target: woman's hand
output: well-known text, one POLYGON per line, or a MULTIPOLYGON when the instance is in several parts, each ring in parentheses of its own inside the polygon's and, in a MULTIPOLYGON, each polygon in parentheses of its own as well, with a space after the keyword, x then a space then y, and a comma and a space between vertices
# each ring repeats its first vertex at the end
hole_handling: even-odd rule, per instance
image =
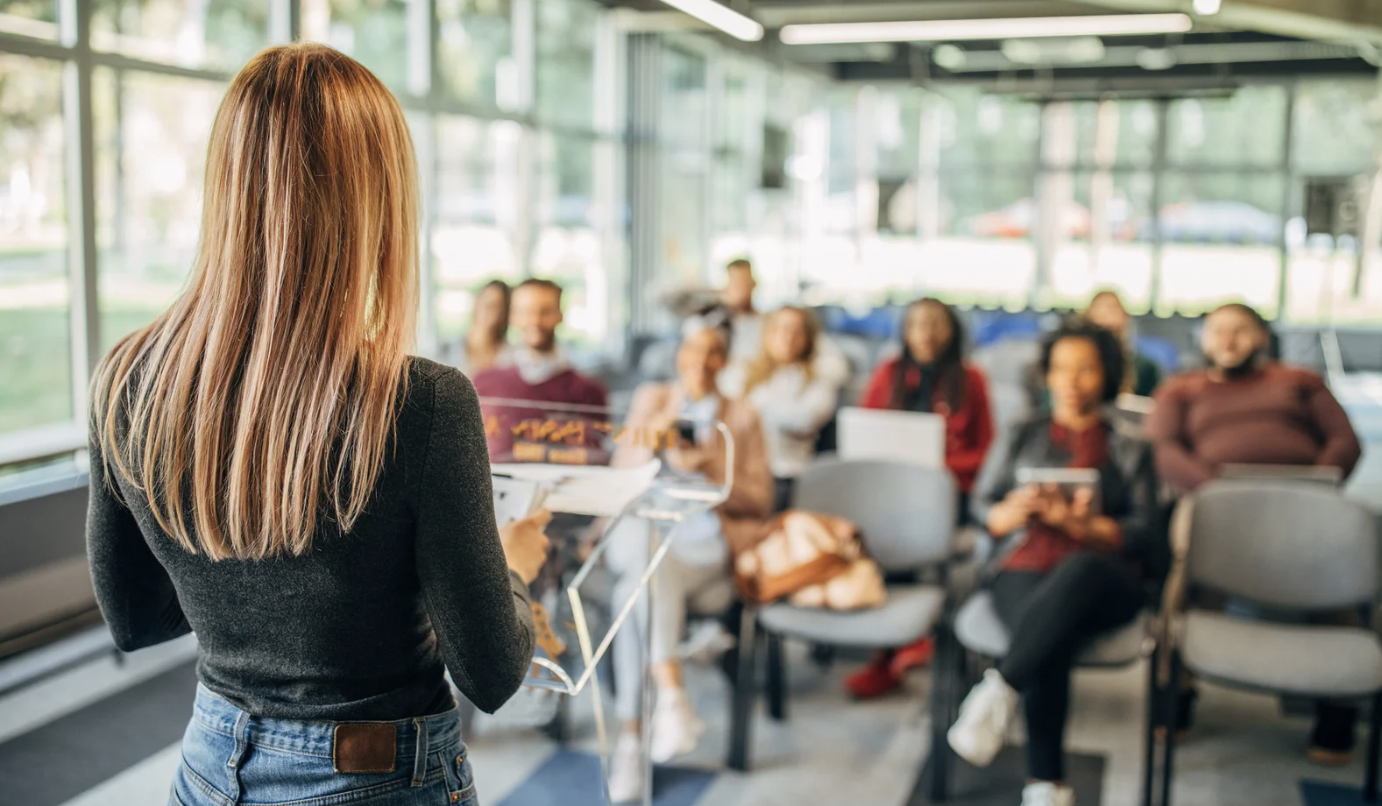
POLYGON ((996 537, 1004 537, 1024 527, 1037 510, 1040 500, 1040 493, 1034 485, 1013 490, 999 503, 992 508, 986 525, 990 534, 996 537))
POLYGON ((544 509, 525 518, 513 521, 501 527, 499 531, 501 542, 508 566, 513 571, 526 583, 531 583, 536 577, 547 558, 549 547, 549 540, 545 533, 545 529, 551 519, 551 513, 544 509))
POLYGON ((1121 532, 1115 520, 1093 514, 1093 490, 1086 488, 1076 490, 1068 502, 1058 489, 1050 489, 1042 496, 1037 517, 1042 522, 1065 533, 1071 539, 1095 548, 1115 550, 1121 545, 1121 532))

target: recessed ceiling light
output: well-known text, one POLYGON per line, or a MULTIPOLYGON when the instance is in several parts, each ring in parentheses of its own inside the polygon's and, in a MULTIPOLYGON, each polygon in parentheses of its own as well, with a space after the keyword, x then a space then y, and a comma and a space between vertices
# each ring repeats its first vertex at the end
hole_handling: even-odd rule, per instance
POLYGON ((714 0, 661 0, 666 4, 700 20, 742 41, 757 41, 763 39, 764 31, 762 25, 750 18, 714 0))
POLYGON ((784 26, 779 34, 784 44, 816 44, 850 42, 955 41, 1050 37, 1138 35, 1187 32, 1193 28, 1193 21, 1188 15, 1177 13, 1163 14, 1099 15, 1084 16, 878 22, 858 23, 798 24, 784 26))

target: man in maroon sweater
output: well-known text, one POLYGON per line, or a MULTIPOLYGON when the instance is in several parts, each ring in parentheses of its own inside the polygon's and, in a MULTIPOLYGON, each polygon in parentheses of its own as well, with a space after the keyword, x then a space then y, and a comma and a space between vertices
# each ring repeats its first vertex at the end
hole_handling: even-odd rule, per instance
POLYGON ((550 280, 528 279, 512 291, 510 324, 520 335, 524 344, 515 352, 511 365, 483 370, 472 379, 484 410, 491 462, 529 461, 580 464, 602 464, 603 454, 598 448, 605 434, 607 394, 603 385, 574 371, 557 345, 556 330, 563 320, 561 287, 550 280), (552 404, 551 408, 524 406, 493 401, 529 401, 552 404))
POLYGON ((1347 415, 1319 376, 1303 369, 1283 366, 1264 357, 1269 335, 1262 317, 1245 305, 1233 304, 1220 307, 1206 318, 1201 343, 1210 364, 1209 369, 1181 374, 1162 386, 1155 395, 1156 406, 1144 426, 1155 447, 1156 466, 1161 479, 1182 491, 1192 491, 1217 476, 1220 467, 1230 464, 1336 466, 1346 478, 1360 459, 1361 447, 1347 415))
MULTIPOLYGON (((1269 361, 1264 355, 1270 336, 1265 322, 1255 310, 1239 303, 1220 307, 1206 318, 1201 345, 1211 367, 1206 370, 1181 374, 1156 390, 1154 410, 1145 423, 1145 432, 1154 445, 1156 466, 1160 479, 1186 493, 1214 479, 1225 464, 1263 464, 1337 467, 1346 478, 1360 459, 1361 447, 1347 415, 1317 374, 1269 361)), ((1318 701, 1308 757, 1326 766, 1347 763, 1356 739, 1357 706, 1347 702, 1318 701)), ((1193 720, 1195 690, 1188 682, 1179 695, 1178 725, 1188 731, 1193 720)), ((1317 623, 1356 625, 1354 613, 1323 613, 1311 619, 1317 623)))

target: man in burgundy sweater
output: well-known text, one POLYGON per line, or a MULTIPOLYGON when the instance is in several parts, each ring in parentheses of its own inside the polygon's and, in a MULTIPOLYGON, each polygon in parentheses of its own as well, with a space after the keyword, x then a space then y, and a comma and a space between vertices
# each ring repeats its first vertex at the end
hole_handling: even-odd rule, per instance
MULTIPOLYGON (((1201 345, 1210 365, 1207 370, 1185 373, 1162 385, 1154 395, 1155 407, 1145 423, 1145 433, 1154 445, 1155 463, 1160 479, 1186 493, 1214 479, 1225 464, 1263 464, 1337 467, 1346 478, 1360 459, 1361 447, 1347 415, 1317 374, 1269 361, 1264 356, 1270 336, 1265 322, 1254 309, 1238 303, 1219 307, 1206 318, 1201 345)), ((1317 701, 1308 757, 1320 764, 1335 765, 1347 763, 1356 739, 1357 706, 1349 702, 1317 701)), ((1177 725, 1183 730, 1191 728, 1196 693, 1189 681, 1179 694, 1177 725)), ((1312 617, 1312 623, 1356 625, 1353 613, 1322 613, 1312 617)))
POLYGON ((602 429, 609 416, 601 410, 607 405, 607 391, 601 384, 574 371, 557 345, 556 330, 563 320, 561 287, 550 280, 528 279, 512 291, 510 320, 524 342, 515 353, 511 365, 483 370, 472 379, 484 410, 491 462, 529 461, 577 464, 599 464, 605 459, 598 447, 605 435, 602 429), (554 404, 549 408, 493 402, 503 400, 554 404))
POLYGON ((1346 478, 1360 459, 1361 447, 1347 415, 1319 376, 1304 369, 1283 366, 1264 357, 1269 335, 1262 317, 1245 305, 1233 304, 1220 307, 1206 318, 1201 343, 1210 364, 1209 369, 1181 374, 1162 386, 1155 395, 1156 406, 1145 424, 1146 435, 1155 445, 1156 466, 1161 479, 1182 491, 1192 491, 1216 477, 1220 468, 1228 464, 1264 464, 1338 467, 1346 478))

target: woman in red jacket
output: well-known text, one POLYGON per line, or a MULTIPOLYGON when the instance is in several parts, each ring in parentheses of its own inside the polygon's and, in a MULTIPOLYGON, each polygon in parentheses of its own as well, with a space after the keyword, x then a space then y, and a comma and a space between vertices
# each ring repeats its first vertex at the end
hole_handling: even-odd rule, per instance
MULTIPOLYGON (((866 408, 935 413, 946 418, 946 464, 956 480, 960 496, 958 511, 962 519, 968 516, 968 497, 994 435, 985 377, 981 371, 964 360, 964 330, 952 308, 933 298, 923 298, 908 306, 902 331, 902 351, 898 358, 883 362, 876 370, 860 404, 866 408)), ((898 688, 907 669, 928 663, 934 650, 930 638, 898 650, 880 654, 870 666, 848 678, 845 684, 851 693, 860 698, 876 697, 898 688)))

